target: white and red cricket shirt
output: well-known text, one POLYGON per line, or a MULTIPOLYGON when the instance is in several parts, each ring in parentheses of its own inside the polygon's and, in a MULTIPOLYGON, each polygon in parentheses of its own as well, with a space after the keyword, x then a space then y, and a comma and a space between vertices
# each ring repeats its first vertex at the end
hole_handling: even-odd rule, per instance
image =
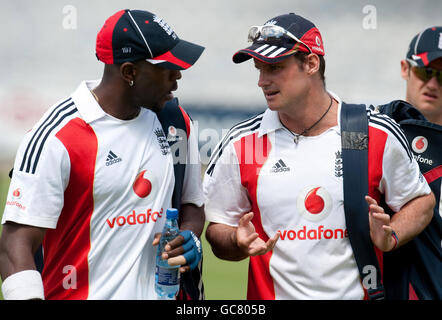
MULTIPOLYGON (((248 290, 247 299, 364 299, 364 292, 346 228, 343 200, 343 179, 339 117, 337 125, 316 136, 301 136, 298 143, 294 143, 293 135, 281 123, 277 113, 267 108, 265 112, 234 126, 215 149, 205 175, 203 185, 205 200, 206 220, 237 227, 239 219, 246 213, 254 211, 253 223, 261 238, 266 241, 280 231, 280 237, 274 249, 266 254, 250 258, 248 290)), ((384 194, 386 202, 394 211, 398 211, 405 203, 417 196, 429 194, 430 190, 408 148, 405 137, 395 122, 386 116, 367 110, 369 117, 369 194, 379 201, 384 194)), ((339 103, 338 116, 341 109, 341 100, 330 92, 339 103)))
MULTIPOLYGON (((11 221, 22 224, 48 228, 43 242, 44 260, 43 278, 45 299, 155 299, 154 282, 156 247, 151 246, 155 234, 163 229, 166 209, 171 207, 171 199, 175 182, 172 157, 166 137, 155 113, 143 108, 135 119, 124 121, 105 114, 90 92, 100 81, 88 82, 84 81, 68 99, 61 101, 49 109, 35 126, 25 136, 18 150, 2 222, 11 221)), ((200 207, 203 203, 197 139, 190 123, 191 130, 188 141, 188 160, 192 165, 186 167, 182 203, 193 203, 200 207)))

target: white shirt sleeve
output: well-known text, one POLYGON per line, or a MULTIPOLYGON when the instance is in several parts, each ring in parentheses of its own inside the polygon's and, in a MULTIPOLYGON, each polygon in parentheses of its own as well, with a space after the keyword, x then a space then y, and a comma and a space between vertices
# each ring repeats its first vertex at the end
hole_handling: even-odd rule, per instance
POLYGON ((205 198, 205 204, 206 220, 211 222, 220 223, 236 227, 240 218, 251 210, 251 205, 246 188, 241 183, 241 176, 238 161, 235 150, 232 142, 224 148, 222 153, 216 163, 211 176, 206 172, 203 183, 203 190, 205 198))
POLYGON ((408 152, 395 136, 389 133, 385 146, 383 162, 383 175, 379 185, 379 189, 385 196, 385 200, 389 207, 395 212, 399 211, 401 207, 411 200, 417 197, 429 194, 431 190, 427 182, 421 173, 417 163, 413 157, 410 158, 411 152, 408 152))
MULTIPOLYGON (((64 203, 64 193, 69 181, 70 166, 69 155, 63 145, 56 137, 52 136, 48 138, 40 155, 37 165, 35 173, 30 170, 26 170, 26 166, 20 170, 29 143, 34 131, 29 131, 23 140, 18 150, 15 161, 13 175, 9 188, 6 204, 2 219, 2 224, 8 221, 45 228, 55 228, 64 203)), ((26 157, 30 157, 30 149, 26 155, 26 157)))
POLYGON ((183 188, 182 192, 181 201, 182 204, 190 203, 200 207, 204 204, 204 199, 202 190, 201 167, 200 157, 199 153, 198 144, 197 133, 193 125, 192 121, 190 121, 190 132, 189 137, 187 140, 186 166, 183 184, 183 188))

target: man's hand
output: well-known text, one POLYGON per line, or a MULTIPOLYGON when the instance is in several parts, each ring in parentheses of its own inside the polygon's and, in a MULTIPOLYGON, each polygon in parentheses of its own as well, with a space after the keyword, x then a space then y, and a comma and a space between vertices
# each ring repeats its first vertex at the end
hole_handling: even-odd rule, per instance
POLYGON ((390 251, 395 247, 396 243, 392 235, 393 234, 393 230, 390 225, 390 216, 384 212, 384 209, 377 204, 376 200, 369 196, 365 196, 365 200, 367 201, 369 208, 369 216, 370 236, 373 243, 377 248, 384 252, 390 251))
POLYGON ((239 220, 239 224, 236 232, 233 236, 237 239, 233 239, 241 250, 245 252, 249 256, 262 255, 273 249, 279 237, 279 231, 271 238, 266 242, 263 241, 256 232, 254 226, 251 221, 254 215, 252 212, 246 214, 239 220))
MULTIPOLYGON (((197 236, 193 232, 189 230, 181 231, 178 236, 167 244, 161 258, 165 260, 167 259, 169 265, 173 266, 180 265, 180 272, 187 272, 196 268, 198 264, 201 259, 202 253, 202 248, 201 243, 197 236)), ((159 244, 161 233, 157 233, 154 240, 152 244, 155 245, 159 244)))

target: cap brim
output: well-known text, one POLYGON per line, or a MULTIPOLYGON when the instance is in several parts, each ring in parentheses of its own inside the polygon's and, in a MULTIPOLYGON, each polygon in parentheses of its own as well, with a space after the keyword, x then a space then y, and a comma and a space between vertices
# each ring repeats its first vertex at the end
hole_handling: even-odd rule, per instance
POLYGON ((167 69, 180 70, 184 70, 190 67, 198 60, 205 48, 199 45, 180 39, 176 46, 167 52, 163 54, 152 59, 147 59, 146 61, 167 69))
POLYGON ((437 51, 428 53, 427 58, 428 56, 428 64, 432 62, 437 59, 442 58, 442 50, 437 51))
POLYGON ((268 63, 276 63, 281 61, 285 59, 298 51, 302 51, 301 47, 296 46, 291 48, 281 47, 264 43, 254 43, 254 44, 244 49, 240 50, 233 55, 232 59, 234 63, 241 63, 250 59, 255 58, 261 61, 268 63))

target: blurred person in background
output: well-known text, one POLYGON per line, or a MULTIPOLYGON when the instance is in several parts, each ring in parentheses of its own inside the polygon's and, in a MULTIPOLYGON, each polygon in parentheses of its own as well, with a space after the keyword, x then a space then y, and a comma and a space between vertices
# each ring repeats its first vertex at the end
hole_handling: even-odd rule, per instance
POLYGON ((405 59, 401 61, 401 76, 406 82, 406 95, 405 100, 418 109, 426 118, 430 122, 442 126, 442 27, 438 26, 425 29, 414 37, 411 42, 405 59))
POLYGON ((436 197, 436 203, 430 224, 417 237, 395 252, 386 256, 385 272, 387 281, 386 285, 392 288, 393 297, 400 299, 442 299, 442 206, 441 202, 442 174, 442 26, 433 26, 421 31, 412 38, 405 58, 400 62, 402 78, 406 81, 406 93, 405 100, 420 111, 415 121, 403 116, 407 112, 417 112, 401 108, 394 110, 390 110, 403 129, 416 159, 425 178, 436 197))

